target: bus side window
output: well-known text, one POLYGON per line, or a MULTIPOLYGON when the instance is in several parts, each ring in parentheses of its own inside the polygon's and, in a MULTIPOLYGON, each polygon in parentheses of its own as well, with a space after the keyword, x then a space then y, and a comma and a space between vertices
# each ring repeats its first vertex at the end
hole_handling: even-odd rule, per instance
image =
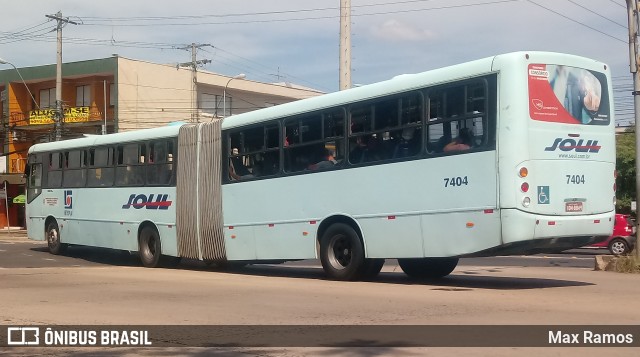
POLYGON ((26 184, 27 192, 27 197, 30 202, 38 196, 39 196, 42 191, 43 177, 43 162, 49 156, 41 153, 39 154, 35 154, 29 155, 26 167, 25 168, 25 173, 27 180, 26 184))
POLYGON ((119 145, 117 148, 118 154, 118 158, 116 170, 116 185, 121 186, 139 186, 144 185, 145 178, 144 171, 144 166, 139 164, 140 158, 139 146, 136 144, 128 144, 126 145, 119 145))
POLYGON ((167 150, 169 142, 164 140, 149 143, 148 162, 146 169, 146 173, 147 183, 151 185, 167 185, 171 183, 172 175, 172 163, 169 162, 168 157, 167 150))
POLYGON ((61 187, 62 183, 62 153, 58 152, 48 153, 48 171, 46 177, 47 177, 46 188, 57 188, 61 187))
POLYGON ((113 147, 98 147, 100 148, 90 149, 89 154, 89 167, 87 170, 87 186, 92 187, 109 187, 113 185, 114 181, 113 153, 113 147))

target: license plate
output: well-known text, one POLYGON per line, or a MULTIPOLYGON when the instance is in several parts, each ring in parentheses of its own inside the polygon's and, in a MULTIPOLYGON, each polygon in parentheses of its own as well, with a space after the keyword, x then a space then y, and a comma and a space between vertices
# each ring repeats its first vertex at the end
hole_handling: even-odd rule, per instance
POLYGON ((576 201, 578 202, 566 202, 565 209, 566 212, 582 212, 583 208, 583 202, 582 202, 576 201))

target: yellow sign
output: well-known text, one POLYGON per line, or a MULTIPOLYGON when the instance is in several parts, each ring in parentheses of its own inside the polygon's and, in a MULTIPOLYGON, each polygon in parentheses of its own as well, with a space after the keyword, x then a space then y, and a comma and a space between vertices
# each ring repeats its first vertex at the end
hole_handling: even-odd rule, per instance
MULTIPOLYGON (((68 123, 77 122, 85 122, 89 121, 90 116, 90 112, 89 107, 72 107, 64 109, 64 122, 68 123)), ((55 115, 55 109, 43 109, 41 110, 34 110, 30 111, 29 116, 29 125, 53 124, 55 115)))

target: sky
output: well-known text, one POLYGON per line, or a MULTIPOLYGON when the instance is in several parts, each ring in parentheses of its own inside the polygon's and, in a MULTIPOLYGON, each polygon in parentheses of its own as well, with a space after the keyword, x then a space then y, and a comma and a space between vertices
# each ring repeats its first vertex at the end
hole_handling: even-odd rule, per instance
MULTIPOLYGON (((339 0, 218 0, 212 1, 120 0, 98 1, 58 0, 25 0, 20 2, 4 0, 0 8, 0 57, 19 68, 56 63, 56 22, 45 17, 59 12, 75 24, 67 24, 63 29, 63 62, 69 62, 108 57, 113 54, 156 63, 174 64, 191 61, 191 50, 183 49, 194 43, 204 45, 197 52, 198 60, 212 60, 201 69, 230 76, 245 73, 247 79, 262 82, 289 82, 329 93, 339 89, 339 0)), ((632 78, 629 69, 626 0, 351 0, 352 64, 352 84, 361 85, 385 80, 400 74, 420 72, 507 52, 533 50, 563 52, 592 58, 608 64, 612 71, 617 123, 624 126, 633 121, 632 78)))

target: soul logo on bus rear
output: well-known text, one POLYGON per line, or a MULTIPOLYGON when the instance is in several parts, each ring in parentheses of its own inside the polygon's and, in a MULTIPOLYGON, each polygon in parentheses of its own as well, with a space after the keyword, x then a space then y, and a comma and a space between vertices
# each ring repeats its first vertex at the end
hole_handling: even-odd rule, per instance
POLYGON ((597 153, 601 148, 597 140, 587 140, 581 139, 577 140, 570 138, 556 138, 554 142, 551 146, 545 148, 545 151, 554 151, 557 149, 567 152, 575 150, 575 152, 586 152, 597 153))
POLYGON ((168 194, 152 194, 148 195, 142 194, 131 194, 128 199, 128 202, 122 206, 122 209, 128 209, 132 207, 136 209, 146 208, 147 209, 156 209, 167 210, 172 203, 173 202, 168 200, 168 194))

